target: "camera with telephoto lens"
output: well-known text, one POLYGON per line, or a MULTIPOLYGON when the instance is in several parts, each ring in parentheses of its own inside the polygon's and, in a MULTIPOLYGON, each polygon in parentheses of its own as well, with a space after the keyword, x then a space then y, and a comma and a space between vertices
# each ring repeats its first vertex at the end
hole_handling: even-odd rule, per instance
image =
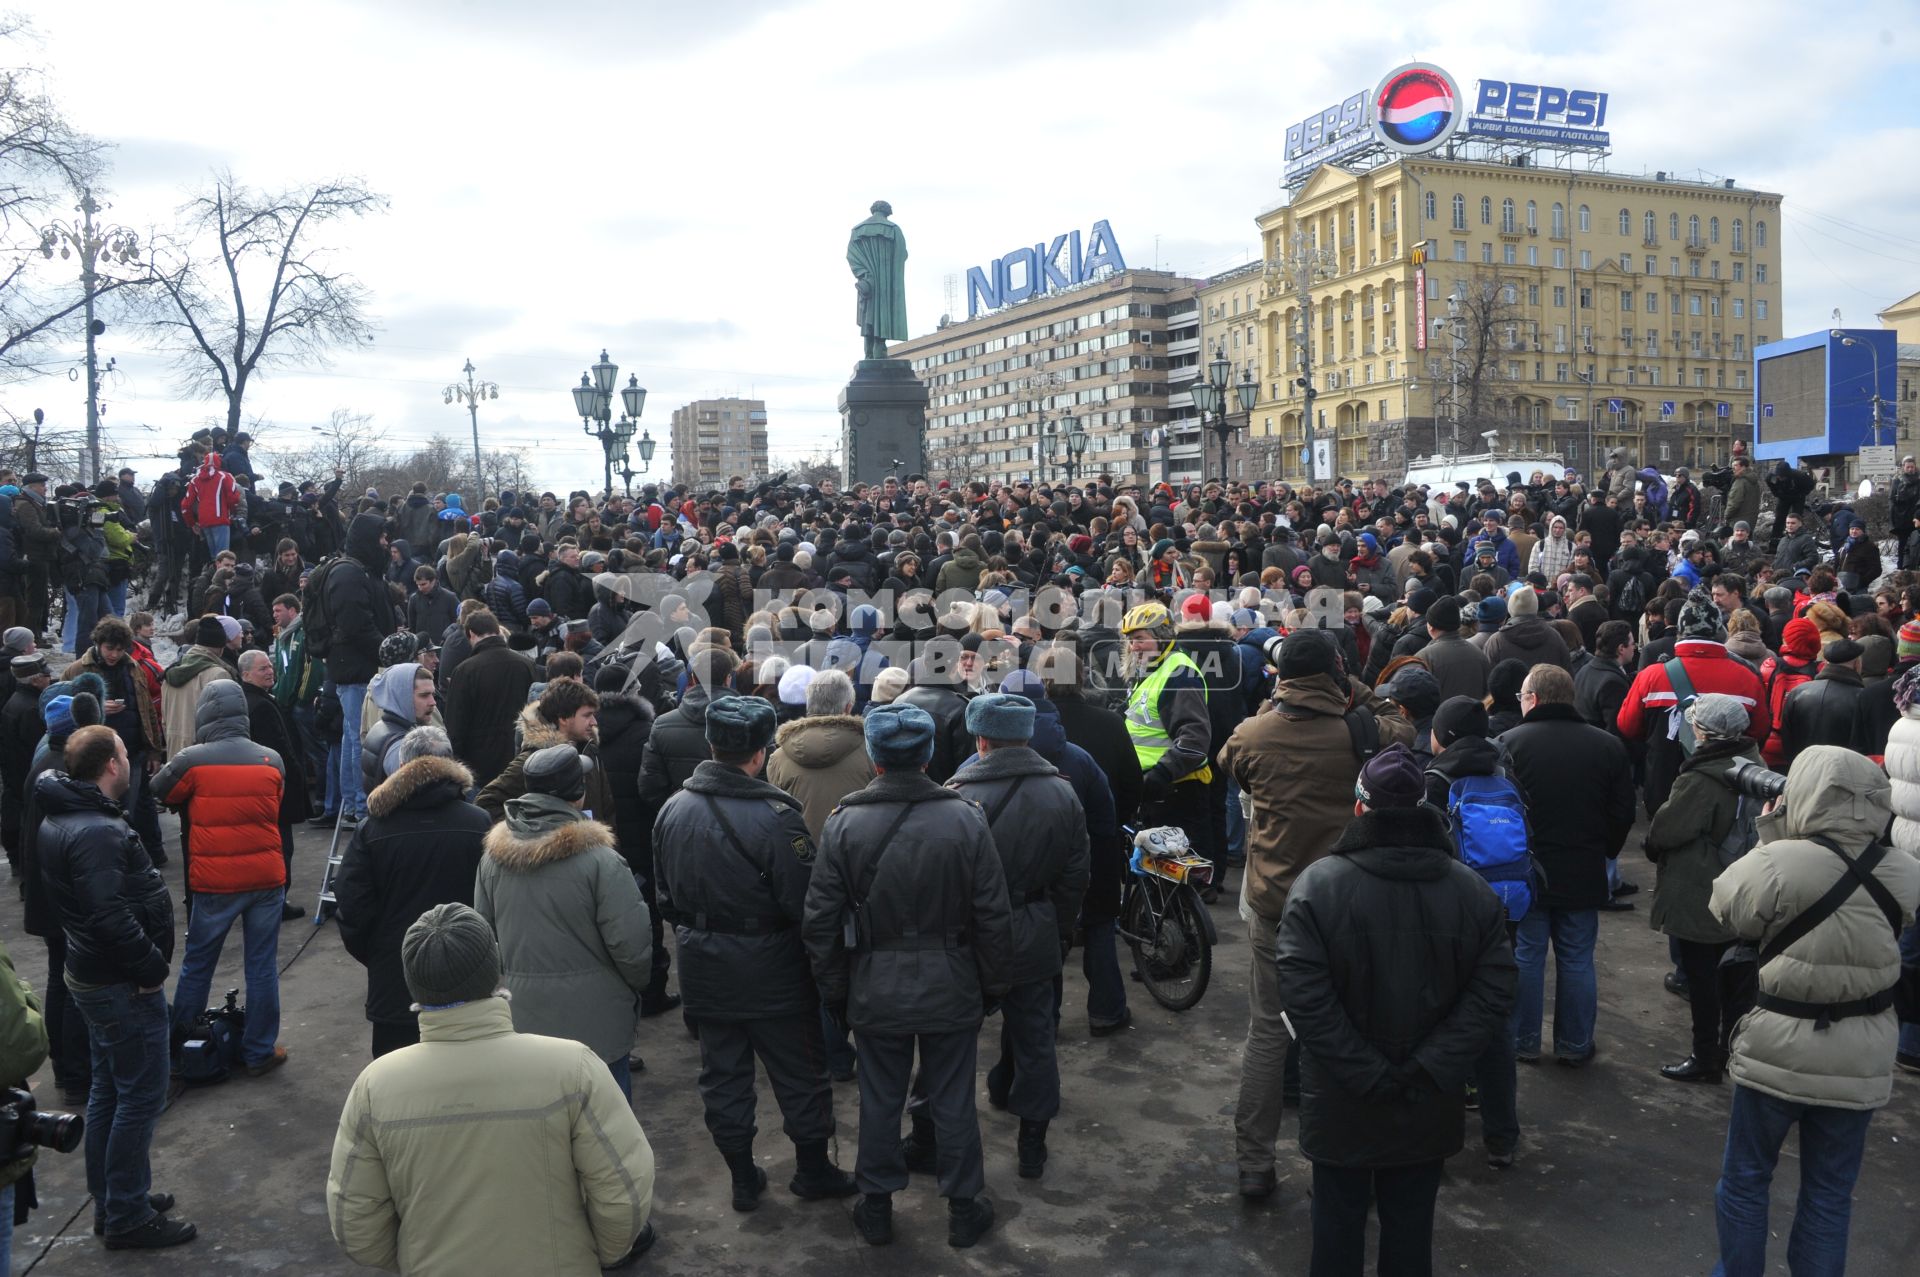
POLYGON ((90 493, 79 493, 68 497, 58 498, 52 503, 56 526, 62 530, 74 530, 89 526, 98 527, 103 525, 106 519, 104 504, 90 493))
POLYGON ((1783 794, 1788 780, 1787 775, 1770 770, 1761 763, 1746 759, 1734 761, 1727 774, 1729 781, 1738 792, 1763 803, 1774 801, 1783 794))
POLYGON ((19 1088, 9 1088, 0 1094, 6 1103, 0 1105, 0 1133, 6 1133, 6 1151, 0 1154, 0 1160, 13 1161, 26 1157, 37 1147, 49 1148, 61 1153, 69 1153, 79 1146, 84 1136, 84 1117, 78 1114, 39 1111, 32 1092, 19 1088))

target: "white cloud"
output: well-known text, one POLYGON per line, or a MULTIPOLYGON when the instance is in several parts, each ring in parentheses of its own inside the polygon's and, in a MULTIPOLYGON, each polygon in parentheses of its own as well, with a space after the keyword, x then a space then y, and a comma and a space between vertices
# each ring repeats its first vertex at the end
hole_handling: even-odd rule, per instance
MULTIPOLYGON (((1890 99, 1917 71, 1912 6, 1899 0, 1849 6, 1846 22, 1821 23, 1785 0, 1685 5, 1650 18, 1562 5, 1457 7, 1410 27, 1404 6, 1359 0, 1329 11, 1251 2, 1186 12, 1159 2, 872 6, 852 0, 793 3, 361 3, 145 5, 105 0, 37 14, 52 85, 79 125, 123 144, 112 197, 123 221, 157 224, 216 165, 263 186, 353 172, 393 198, 392 212, 336 239, 374 295, 385 336, 325 369, 284 372, 258 383, 248 405, 283 429, 302 430, 341 406, 372 412, 398 441, 465 433, 466 417, 438 394, 468 357, 503 390, 481 415, 486 438, 522 450, 548 485, 577 486, 597 471, 598 449, 580 434, 566 391, 602 348, 651 390, 644 424, 662 438, 673 406, 704 394, 738 393, 767 399, 776 453, 822 448, 838 434, 833 398, 860 353, 843 253, 846 232, 874 198, 889 198, 911 244, 909 317, 924 332, 947 305, 946 278, 1019 244, 1109 218, 1131 264, 1217 272, 1253 253, 1252 215, 1276 201, 1284 127, 1415 56, 1461 74, 1532 78, 1610 91, 1615 170, 1721 174, 1786 196, 1786 333, 1824 324, 1836 304, 1856 323, 1920 284, 1920 147, 1890 99), (1892 235, 1879 239, 1811 215, 1816 211, 1892 235)), ((103 348, 119 360, 108 415, 124 443, 170 443, 213 409, 173 400, 164 361, 116 331, 103 348)), ((79 396, 44 383, 6 390, 9 403, 72 415, 79 396)))

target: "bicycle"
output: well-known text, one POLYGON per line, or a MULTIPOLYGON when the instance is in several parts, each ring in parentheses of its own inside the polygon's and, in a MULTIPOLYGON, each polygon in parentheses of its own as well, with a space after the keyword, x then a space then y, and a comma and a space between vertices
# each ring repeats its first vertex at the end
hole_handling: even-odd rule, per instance
POLYGON ((1175 827, 1157 827, 1144 830, 1122 827, 1133 843, 1128 876, 1124 886, 1117 932, 1131 947, 1137 976, 1155 1000, 1171 1011, 1184 1011, 1198 1004, 1210 981, 1213 945, 1218 941, 1217 929, 1199 894, 1199 888, 1213 881, 1214 864, 1193 852, 1184 832, 1175 827))

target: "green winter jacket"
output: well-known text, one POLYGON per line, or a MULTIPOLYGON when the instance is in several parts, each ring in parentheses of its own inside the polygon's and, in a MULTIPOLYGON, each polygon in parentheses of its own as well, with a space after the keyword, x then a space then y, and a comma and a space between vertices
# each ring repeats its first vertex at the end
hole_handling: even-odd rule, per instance
MULTIPOLYGON (((4 945, 0 943, 0 1086, 23 1086, 47 1058, 49 1045, 39 1000, 27 982, 16 974, 11 957, 4 945)), ((31 1149, 26 1157, 0 1165, 0 1189, 13 1185, 31 1170, 36 1159, 31 1149)))
POLYGON ((1647 856, 1658 868, 1650 919, 1651 928, 1681 940, 1705 944, 1729 943, 1734 937, 1708 909, 1714 880, 1722 870, 1718 852, 1736 817, 1737 795, 1725 777, 1737 760, 1761 761, 1752 739, 1704 744, 1683 765, 1667 800, 1655 814, 1643 843, 1647 856))

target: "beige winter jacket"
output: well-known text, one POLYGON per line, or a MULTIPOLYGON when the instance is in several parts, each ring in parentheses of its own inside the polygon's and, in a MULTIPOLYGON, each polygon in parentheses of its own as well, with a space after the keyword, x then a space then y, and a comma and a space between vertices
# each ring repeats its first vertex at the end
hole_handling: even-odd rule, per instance
POLYGON ((807 829, 817 841, 831 812, 844 796, 864 788, 875 774, 865 748, 863 719, 852 714, 798 719, 783 725, 776 736, 777 749, 767 761, 766 780, 800 800, 807 829))
MULTIPOLYGON (((1891 812, 1889 778, 1866 758, 1842 747, 1816 746, 1801 752, 1792 769, 1781 810, 1758 821, 1759 845, 1722 872, 1714 882, 1709 910, 1740 938, 1760 946, 1823 896, 1847 871, 1837 855, 1810 837, 1825 836, 1856 856, 1885 829, 1891 812)), ((1740 1020, 1732 1041, 1731 1069, 1736 1082, 1788 1101, 1857 1110, 1878 1108, 1889 1101, 1897 1035, 1894 1010, 1836 1020, 1823 1029, 1814 1021, 1756 1007, 1740 1020)), ((1855 890, 1830 917, 1761 968, 1758 978, 1761 992, 1817 1005, 1864 999, 1892 986, 1901 972, 1897 935, 1866 890, 1855 890)), ((1891 846, 1873 874, 1890 889, 1908 922, 1920 901, 1920 860, 1891 846)))
POLYGON ((348 1095, 336 1133, 327 1183, 327 1207, 334 1238, 355 1263, 418 1277, 464 1277, 479 1273, 550 1274, 591 1277, 626 1253, 650 1220, 655 1158, 640 1125, 605 1065, 580 1043, 515 1032, 508 1001, 494 997, 420 1014, 421 1042, 377 1059, 362 1072, 348 1095))

